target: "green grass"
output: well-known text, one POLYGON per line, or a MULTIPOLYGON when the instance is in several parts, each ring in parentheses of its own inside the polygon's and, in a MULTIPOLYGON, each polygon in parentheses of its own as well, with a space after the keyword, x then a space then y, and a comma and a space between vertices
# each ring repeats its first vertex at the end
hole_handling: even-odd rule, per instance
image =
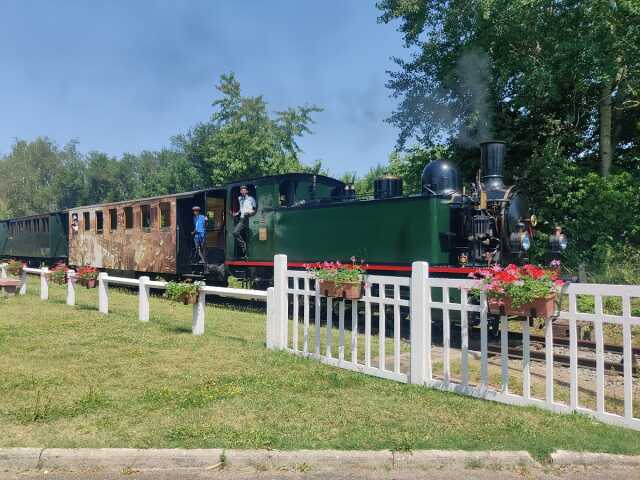
POLYGON ((560 416, 533 408, 518 408, 397 383, 325 366, 316 362, 265 349, 265 318, 262 312, 207 306, 205 336, 191 336, 191 308, 157 298, 151 300, 151 321, 147 324, 137 321, 137 297, 114 289, 110 293, 111 314, 105 317, 96 311, 97 290, 78 289, 78 307, 64 306, 65 291, 52 284, 48 303, 37 299, 37 281, 31 280, 28 295, 0 301, 0 447, 194 447, 308 449, 525 449, 540 458, 557 448, 632 454, 640 454, 640 433, 604 425, 580 415, 560 416))

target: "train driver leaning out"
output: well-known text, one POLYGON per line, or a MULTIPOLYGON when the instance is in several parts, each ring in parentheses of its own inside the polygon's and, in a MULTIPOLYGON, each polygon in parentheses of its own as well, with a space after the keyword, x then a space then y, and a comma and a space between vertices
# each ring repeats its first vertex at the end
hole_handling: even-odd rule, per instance
POLYGON ((255 214, 256 208, 256 202, 254 198, 249 195, 249 191, 247 186, 243 185, 240 188, 240 196, 238 197, 239 205, 239 210, 232 214, 239 219, 238 220, 233 232, 233 234, 240 248, 240 255, 243 259, 247 257, 247 245, 245 235, 248 230, 249 224, 249 217, 255 214))
POLYGON ((195 254, 199 257, 201 263, 205 264, 206 262, 204 250, 205 250, 205 239, 207 216, 200 214, 201 208, 197 205, 192 207, 194 230, 191 232, 194 237, 195 254))

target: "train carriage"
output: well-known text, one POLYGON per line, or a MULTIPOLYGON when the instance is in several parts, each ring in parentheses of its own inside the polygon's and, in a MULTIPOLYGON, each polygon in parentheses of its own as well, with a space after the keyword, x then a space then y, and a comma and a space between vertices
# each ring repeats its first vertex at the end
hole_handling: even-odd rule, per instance
POLYGON ((224 219, 225 189, 209 189, 198 191, 127 201, 78 207, 68 210, 69 264, 73 266, 90 265, 101 269, 138 274, 155 274, 169 276, 181 276, 193 273, 194 267, 192 231, 193 227, 191 209, 193 205, 205 205, 209 219, 207 231, 208 261, 212 263, 224 263, 224 219))
POLYGON ((60 261, 66 261, 68 252, 67 237, 67 217, 65 212, 54 212, 44 214, 21 217, 5 220, 0 220, 0 258, 14 258, 22 260, 33 266, 38 266, 43 263, 54 263, 60 261))

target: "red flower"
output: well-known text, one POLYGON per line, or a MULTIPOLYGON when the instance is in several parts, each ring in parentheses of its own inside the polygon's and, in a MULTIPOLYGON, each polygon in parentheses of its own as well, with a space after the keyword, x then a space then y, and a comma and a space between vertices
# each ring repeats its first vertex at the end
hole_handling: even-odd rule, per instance
POLYGON ((534 265, 528 264, 521 268, 526 274, 536 280, 541 278, 545 276, 546 273, 544 269, 541 268, 534 265))

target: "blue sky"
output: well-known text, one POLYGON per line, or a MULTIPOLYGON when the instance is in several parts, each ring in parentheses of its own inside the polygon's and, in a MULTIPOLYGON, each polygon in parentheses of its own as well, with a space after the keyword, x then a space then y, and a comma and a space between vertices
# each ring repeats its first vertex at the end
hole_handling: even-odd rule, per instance
POLYGON ((45 134, 60 144, 77 137, 82 151, 97 149, 114 155, 168 146, 170 137, 209 117, 219 74, 234 71, 247 95, 263 94, 272 110, 308 103, 323 107, 325 111, 316 115, 315 134, 302 139, 303 161, 321 159, 334 175, 347 171, 365 172, 368 168, 386 160, 395 143, 397 131, 383 121, 397 105, 385 87, 386 70, 395 68, 390 56, 407 56, 394 25, 378 24, 374 0, 303 0, 115 1, 61 1, 3 0, 0 9, 0 153, 7 153, 15 138, 28 139, 45 134))

